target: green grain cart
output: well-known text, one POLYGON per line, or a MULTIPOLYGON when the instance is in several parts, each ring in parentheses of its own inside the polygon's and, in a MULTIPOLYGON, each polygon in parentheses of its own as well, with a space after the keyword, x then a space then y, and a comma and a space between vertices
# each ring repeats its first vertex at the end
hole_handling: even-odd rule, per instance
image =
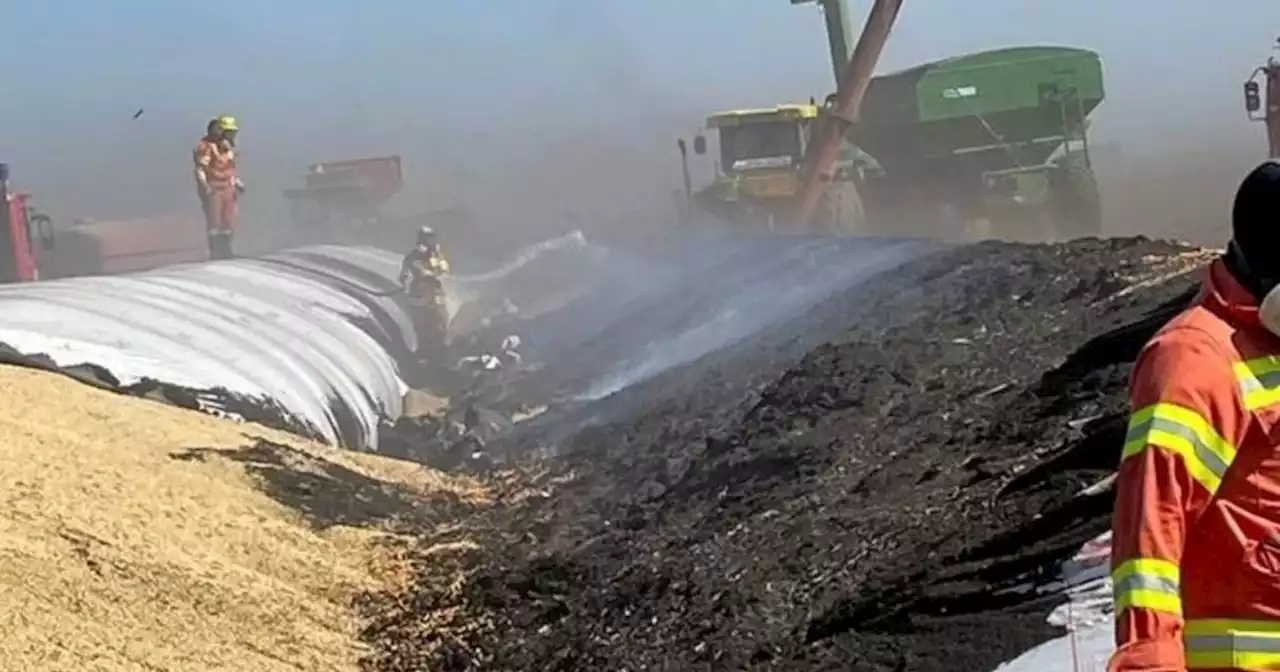
POLYGON ((929 63, 872 80, 850 140, 877 160, 880 170, 866 175, 859 186, 869 233, 953 237, 1056 238, 1101 234, 1101 210, 1087 142, 1088 116, 1105 98, 1100 56, 1089 50, 1044 46, 1027 46, 988 51, 929 63))

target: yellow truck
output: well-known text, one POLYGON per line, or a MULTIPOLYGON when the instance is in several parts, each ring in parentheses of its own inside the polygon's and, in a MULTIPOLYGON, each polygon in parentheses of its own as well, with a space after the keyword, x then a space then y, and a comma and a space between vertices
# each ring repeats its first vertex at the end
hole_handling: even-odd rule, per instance
MULTIPOLYGON (((713 135, 718 154, 715 163, 715 176, 709 185, 689 194, 693 211, 739 226, 775 230, 785 221, 801 190, 804 165, 817 123, 826 108, 811 101, 806 103, 719 112, 709 115, 705 124, 707 132, 713 135)), ((816 229, 832 232, 853 233, 860 229, 861 211, 854 183, 875 166, 850 145, 842 153, 836 184, 827 189, 823 205, 814 222, 816 229)), ((703 155, 709 150, 706 136, 700 134, 694 138, 694 154, 703 155)))

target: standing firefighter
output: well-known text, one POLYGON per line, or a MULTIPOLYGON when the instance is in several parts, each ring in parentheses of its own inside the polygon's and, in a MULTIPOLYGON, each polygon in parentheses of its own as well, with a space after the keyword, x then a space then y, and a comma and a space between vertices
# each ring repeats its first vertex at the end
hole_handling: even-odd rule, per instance
POLYGON ((424 226, 418 232, 416 245, 403 259, 400 277, 402 288, 413 308, 415 325, 419 343, 419 355, 431 348, 443 347, 447 341, 447 327, 449 319, 445 294, 441 278, 450 271, 450 267, 431 227, 424 226))
POLYGON ((210 255, 211 259, 226 259, 232 257, 232 239, 237 210, 237 200, 244 187, 236 172, 236 152, 235 147, 238 128, 235 118, 230 116, 221 116, 209 121, 206 134, 199 142, 194 150, 195 174, 197 189, 206 221, 210 255))
POLYGON ((1117 650, 1108 665, 1111 672, 1239 671, 1280 670, 1280 224, 1280 163, 1267 162, 1252 171, 1240 185, 1233 207, 1233 239, 1222 258, 1211 264, 1196 302, 1159 331, 1140 353, 1131 380, 1132 414, 1120 464, 1113 529, 1112 574, 1115 596, 1117 650))

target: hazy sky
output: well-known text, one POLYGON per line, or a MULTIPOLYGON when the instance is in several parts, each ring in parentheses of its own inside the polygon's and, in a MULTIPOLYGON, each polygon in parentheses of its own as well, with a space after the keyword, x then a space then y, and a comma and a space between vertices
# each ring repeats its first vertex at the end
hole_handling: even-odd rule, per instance
MULTIPOLYGON (((698 117, 711 109, 825 95, 832 87, 822 17, 815 7, 794 7, 786 0, 395 0, 222 0, 215 2, 61 0, 9 4, 2 32, 9 53, 0 154, 12 164, 15 180, 62 216, 136 214, 192 207, 188 153, 208 117, 225 111, 241 118, 244 171, 254 191, 245 208, 265 212, 279 205, 278 192, 311 160, 392 152, 403 154, 415 183, 412 196, 425 203, 515 193, 513 185, 551 192, 566 202, 583 185, 612 199, 647 198, 678 183, 673 137, 696 129, 698 117)), ((1094 48, 1103 54, 1110 96, 1098 115, 1098 136, 1131 148, 1186 144, 1196 132, 1223 137, 1242 146, 1261 141, 1261 130, 1244 123, 1239 85, 1267 55, 1280 26, 1274 0, 1232 0, 1220 3, 1093 0, 1050 2, 1033 0, 907 1, 881 66, 886 69, 978 49, 1021 43, 1054 43, 1094 48)), ((860 27, 866 4, 853 1, 855 27, 860 27)))

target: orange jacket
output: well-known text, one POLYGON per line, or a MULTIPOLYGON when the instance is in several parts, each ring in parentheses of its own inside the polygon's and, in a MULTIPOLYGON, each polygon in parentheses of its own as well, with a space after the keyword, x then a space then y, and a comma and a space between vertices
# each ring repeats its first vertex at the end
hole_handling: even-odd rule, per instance
POLYGON ((235 149, 209 139, 205 138, 200 140, 193 152, 193 156, 197 171, 203 170, 211 190, 220 190, 234 188, 236 174, 235 149))
POLYGON ((1135 365, 1131 386, 1132 412, 1120 467, 1113 527, 1112 577, 1115 595, 1117 649, 1108 666, 1111 672, 1166 672, 1238 670, 1280 670, 1280 450, 1280 339, 1261 326, 1256 299, 1236 280, 1221 260, 1211 266, 1196 303, 1164 327, 1143 349, 1135 365))

